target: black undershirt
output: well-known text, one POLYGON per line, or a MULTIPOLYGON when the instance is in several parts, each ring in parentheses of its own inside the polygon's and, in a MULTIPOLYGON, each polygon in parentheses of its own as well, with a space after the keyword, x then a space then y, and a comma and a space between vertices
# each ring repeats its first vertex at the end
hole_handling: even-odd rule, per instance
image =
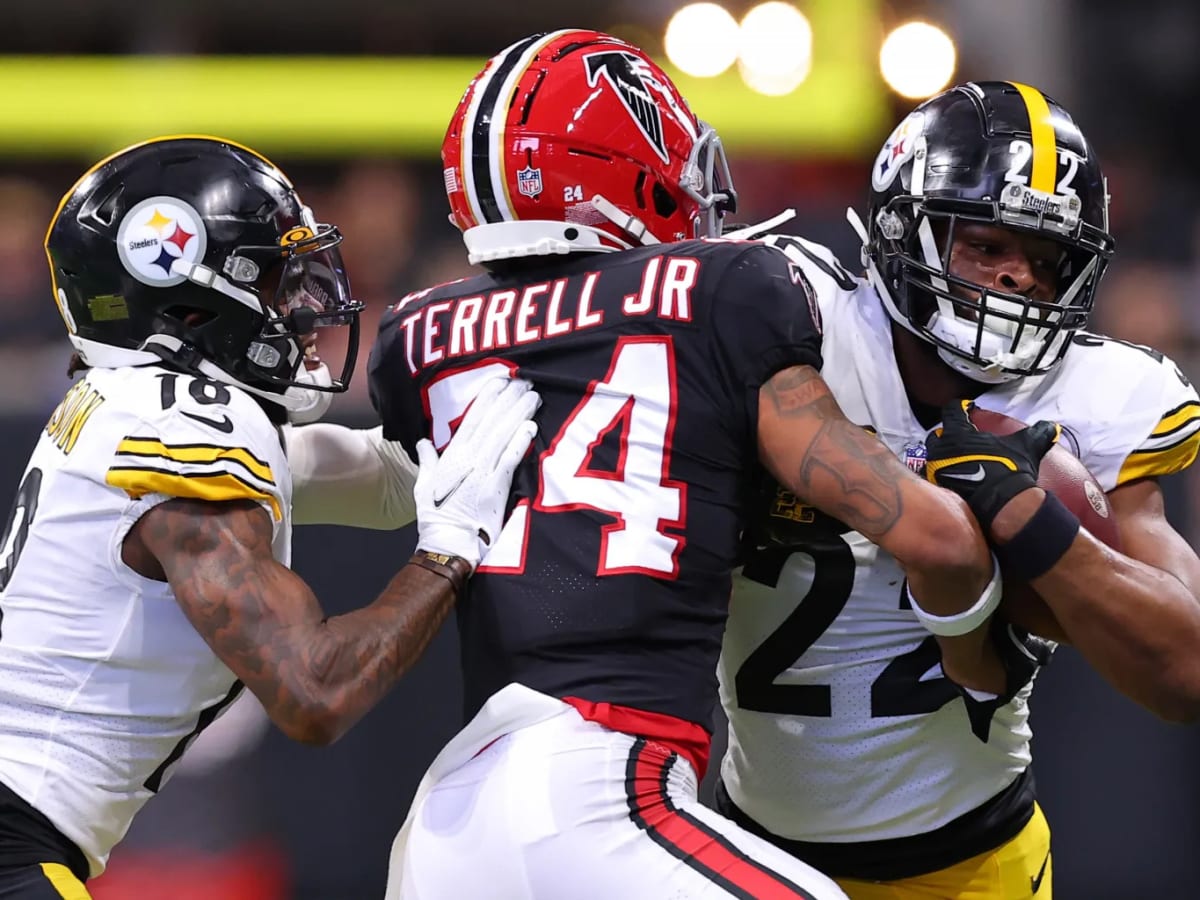
POLYGON ((0 871, 45 863, 58 863, 64 865, 83 883, 88 878, 90 870, 85 856, 77 846, 58 831, 48 818, 34 808, 0 781, 0 871))

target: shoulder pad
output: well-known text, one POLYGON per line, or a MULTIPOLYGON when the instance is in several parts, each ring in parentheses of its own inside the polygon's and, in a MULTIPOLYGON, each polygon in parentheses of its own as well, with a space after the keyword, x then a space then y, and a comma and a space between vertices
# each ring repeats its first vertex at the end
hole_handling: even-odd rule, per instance
POLYGON ((161 403, 140 415, 137 423, 118 439, 104 481, 136 498, 149 494, 214 501, 249 499, 264 504, 276 521, 283 520, 286 503, 290 503, 290 482, 281 437, 257 403, 243 392, 206 379, 168 372, 157 375, 161 380, 161 403))

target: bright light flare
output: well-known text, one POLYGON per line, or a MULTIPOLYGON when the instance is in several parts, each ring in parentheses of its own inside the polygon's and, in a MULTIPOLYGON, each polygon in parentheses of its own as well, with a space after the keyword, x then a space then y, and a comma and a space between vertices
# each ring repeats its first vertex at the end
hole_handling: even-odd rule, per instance
POLYGON ((687 5, 678 10, 668 23, 664 38, 664 50, 669 61, 682 72, 693 77, 714 77, 728 69, 736 61, 738 48, 738 23, 728 11, 716 3, 702 2, 687 5))
POLYGON ((924 22, 909 22, 894 29, 884 40, 880 54, 880 70, 885 81, 897 94, 910 99, 923 99, 937 93, 947 86, 954 73, 956 62, 956 50, 953 41, 942 29, 924 22))
POLYGON ((745 14, 740 25, 738 52, 739 71, 745 83, 752 89, 766 95, 777 96, 789 93, 797 88, 811 71, 813 42, 812 28, 806 18, 793 4, 772 0, 754 7, 745 14))

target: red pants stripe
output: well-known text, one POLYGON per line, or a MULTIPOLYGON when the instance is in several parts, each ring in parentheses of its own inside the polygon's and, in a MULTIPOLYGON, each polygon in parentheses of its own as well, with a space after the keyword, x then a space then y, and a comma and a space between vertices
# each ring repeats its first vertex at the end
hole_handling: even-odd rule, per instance
POLYGON ((669 798, 667 787, 668 775, 678 756, 661 745, 638 739, 633 745, 626 769, 626 790, 631 819, 657 843, 674 856, 735 896, 747 900, 814 900, 813 895, 792 882, 748 857, 724 836, 692 816, 677 809, 669 798))

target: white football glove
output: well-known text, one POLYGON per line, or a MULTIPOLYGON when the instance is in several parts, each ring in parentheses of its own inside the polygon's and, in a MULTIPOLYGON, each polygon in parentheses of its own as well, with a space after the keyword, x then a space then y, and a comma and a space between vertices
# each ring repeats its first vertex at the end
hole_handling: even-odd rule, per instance
POLYGON ((531 418, 540 404, 540 397, 528 382, 518 379, 495 378, 488 381, 471 404, 457 430, 440 456, 427 438, 417 444, 419 469, 413 493, 417 512, 418 549, 460 557, 468 561, 474 569, 500 533, 514 472, 538 430, 531 418))

